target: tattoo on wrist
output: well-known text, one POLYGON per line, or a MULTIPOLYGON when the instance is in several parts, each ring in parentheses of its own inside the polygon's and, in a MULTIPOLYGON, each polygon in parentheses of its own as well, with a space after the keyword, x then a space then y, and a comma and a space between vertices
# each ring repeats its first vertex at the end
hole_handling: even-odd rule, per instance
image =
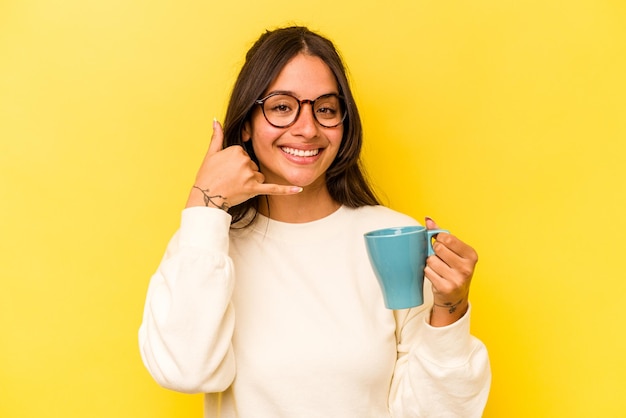
POLYGON ((435 307, 446 308, 450 314, 454 313, 457 309, 457 307, 463 302, 463 298, 457 302, 453 304, 454 303, 449 302, 442 304, 433 304, 435 307))
POLYGON ((198 189, 203 195, 204 202, 206 207, 209 207, 209 203, 210 204, 215 207, 223 210, 228 212, 229 207, 226 201, 226 197, 221 195, 217 195, 209 196, 210 189, 202 189, 199 187, 194 185, 193 188, 198 189), (216 203, 213 199, 221 199, 223 200, 221 204, 216 203))

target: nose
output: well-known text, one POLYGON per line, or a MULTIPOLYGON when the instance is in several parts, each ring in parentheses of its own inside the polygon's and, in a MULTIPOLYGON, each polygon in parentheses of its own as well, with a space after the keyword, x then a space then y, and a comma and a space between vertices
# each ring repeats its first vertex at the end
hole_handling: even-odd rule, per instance
POLYGON ((309 100, 302 100, 301 105, 300 113, 297 119, 291 128, 292 132, 297 135, 301 135, 305 137, 312 137, 316 136, 318 128, 316 120, 314 116, 313 102, 309 100))

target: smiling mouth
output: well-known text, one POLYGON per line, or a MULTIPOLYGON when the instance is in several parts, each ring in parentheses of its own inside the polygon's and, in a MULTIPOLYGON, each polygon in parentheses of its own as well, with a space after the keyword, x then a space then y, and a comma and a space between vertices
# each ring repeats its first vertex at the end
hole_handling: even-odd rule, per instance
POLYGON ((292 148, 286 147, 281 147, 282 151, 290 155, 296 156, 299 157, 310 157, 318 155, 320 151, 320 149, 305 150, 300 150, 292 148))

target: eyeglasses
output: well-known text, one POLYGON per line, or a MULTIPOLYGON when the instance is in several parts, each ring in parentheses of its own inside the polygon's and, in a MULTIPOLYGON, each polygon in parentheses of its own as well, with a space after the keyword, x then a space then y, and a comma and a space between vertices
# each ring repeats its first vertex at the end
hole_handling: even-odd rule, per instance
POLYGON ((300 100, 290 94, 278 92, 274 92, 263 98, 255 101, 256 104, 261 106, 265 119, 273 126, 279 128, 285 128, 294 124, 298 119, 303 104, 307 103, 311 105, 315 120, 322 126, 328 128, 332 128, 341 124, 344 120, 346 116, 345 101, 342 97, 336 94, 329 94, 323 95, 313 100, 300 100))

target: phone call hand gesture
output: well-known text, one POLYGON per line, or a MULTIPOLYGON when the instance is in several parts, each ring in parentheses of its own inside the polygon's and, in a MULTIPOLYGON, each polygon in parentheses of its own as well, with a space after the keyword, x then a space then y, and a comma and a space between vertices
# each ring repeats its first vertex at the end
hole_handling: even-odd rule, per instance
POLYGON ((215 207, 226 210, 258 195, 287 195, 299 193, 303 190, 299 187, 264 183, 265 179, 258 166, 249 156, 242 146, 230 146, 223 149, 224 134, 220 122, 213 121, 213 132, 210 145, 196 177, 195 183, 190 193, 186 207, 201 206, 215 207))

